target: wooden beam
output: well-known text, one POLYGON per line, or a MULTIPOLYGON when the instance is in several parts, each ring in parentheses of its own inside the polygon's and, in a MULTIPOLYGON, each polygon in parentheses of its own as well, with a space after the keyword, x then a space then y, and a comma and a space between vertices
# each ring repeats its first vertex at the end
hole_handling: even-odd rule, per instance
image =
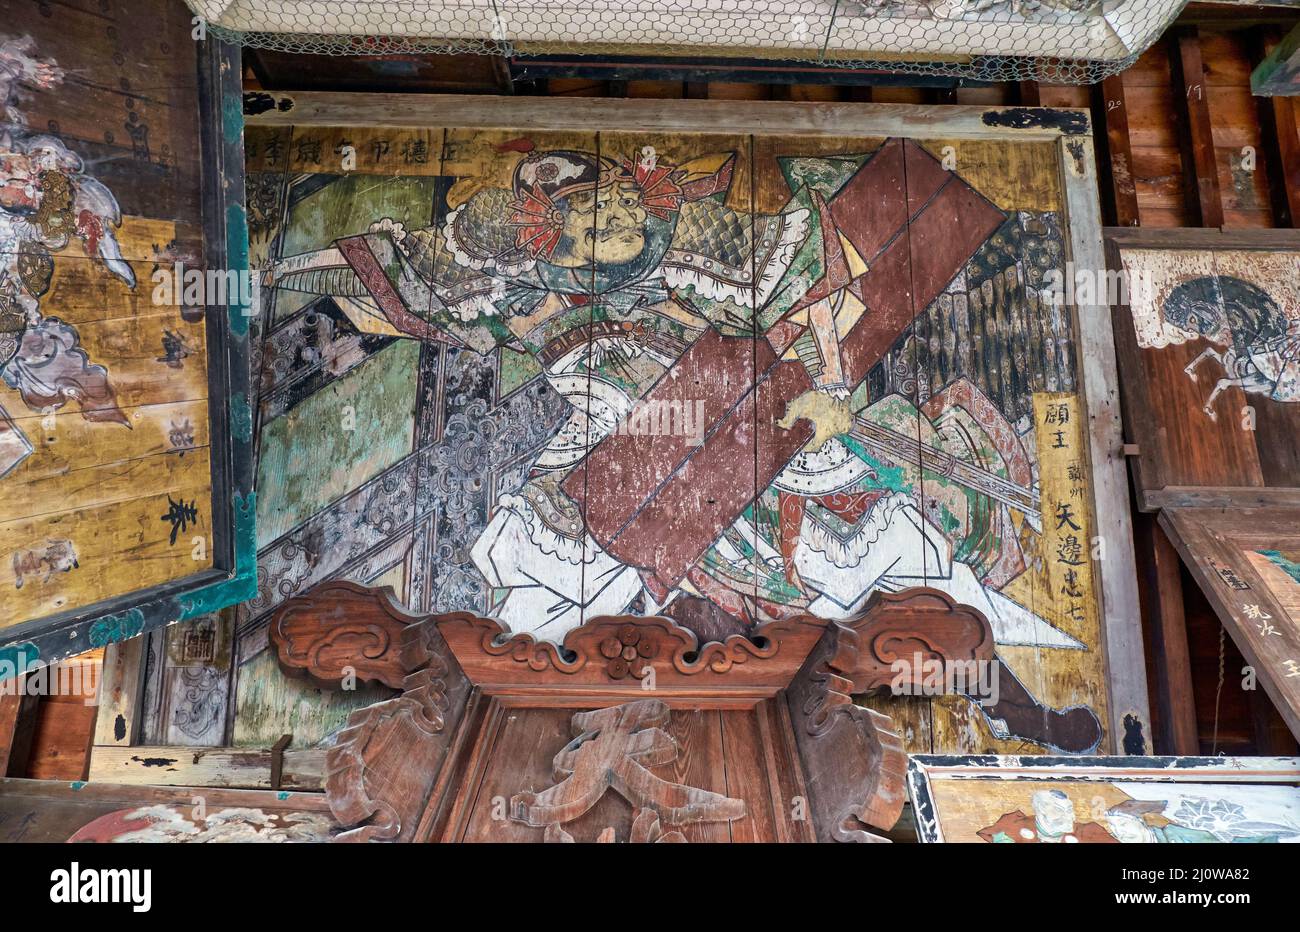
POLYGON ((1127 110, 1122 75, 1113 75, 1094 87, 1094 125, 1104 127, 1105 133, 1097 135, 1102 144, 1101 171, 1107 210, 1107 225, 1130 227, 1139 225, 1140 219, 1134 179, 1127 110))
POLYGON ((1182 507, 1239 508, 1300 507, 1300 488, 1280 487, 1265 487, 1165 486, 1161 488, 1139 493, 1139 504, 1143 511, 1154 511, 1164 508, 1182 507))
POLYGON ((274 752, 268 748, 206 748, 167 746, 138 746, 134 747, 97 747, 92 758, 89 776, 90 781, 124 785, 199 786, 261 789, 322 790, 326 750, 318 748, 284 750, 280 786, 274 786, 272 779, 274 752))
POLYGON ((497 87, 497 93, 505 95, 513 95, 515 90, 508 59, 503 56, 492 56, 492 71, 497 87))
POLYGON ((22 688, 23 678, 17 677, 3 682, 4 692, 0 696, 0 777, 11 776, 19 777, 24 776, 29 758, 36 721, 36 712, 38 697, 26 695, 22 688))
POLYGON ((1143 606, 1152 640, 1151 651, 1155 669, 1154 693, 1158 712, 1158 730, 1155 752, 1161 754, 1194 755, 1199 754, 1199 740, 1182 585, 1181 562, 1177 552, 1152 515, 1135 516, 1137 566, 1140 578, 1145 580, 1143 606))
MULTIPOLYGON (((1298 135, 1294 99, 1287 96, 1255 97, 1262 140, 1262 156, 1270 193, 1270 199, 1275 225, 1279 227, 1300 227, 1300 135, 1298 135)), ((1255 32, 1255 58, 1263 59, 1280 39, 1279 31, 1265 28, 1255 32)))
POLYGON ((129 746, 138 740, 141 725, 140 704, 143 690, 144 657, 145 637, 137 637, 125 641, 112 643, 106 647, 101 676, 99 702, 94 741, 95 746, 129 746))
POLYGON ((1041 106, 1041 94, 1039 85, 1037 81, 1025 80, 1018 83, 1019 101, 1022 106, 1027 106, 1034 107, 1041 106))
POLYGON ((1218 176, 1199 37, 1196 27, 1176 27, 1169 38, 1173 89, 1189 210, 1195 225, 1207 227, 1222 227, 1224 218, 1218 176))

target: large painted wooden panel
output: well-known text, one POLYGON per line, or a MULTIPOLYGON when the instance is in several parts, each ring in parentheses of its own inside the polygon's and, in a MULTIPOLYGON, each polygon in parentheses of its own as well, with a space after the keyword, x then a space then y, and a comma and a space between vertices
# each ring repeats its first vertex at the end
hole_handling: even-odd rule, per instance
MULTIPOLYGON (((189 11, 163 0, 126 4, 81 0, 66 4, 12 3, 0 27, 0 178, 0 485, 0 629, 18 625, 36 642, 41 621, 86 620, 102 602, 105 612, 135 605, 132 596, 228 567, 229 516, 214 513, 214 472, 233 483, 228 447, 215 446, 209 422, 216 410, 224 439, 226 400, 210 409, 211 354, 221 374, 230 370, 223 343, 214 347, 206 307, 212 295, 159 290, 160 274, 173 275, 178 263, 194 272, 213 259, 212 234, 223 227, 204 222, 203 187, 217 169, 216 157, 201 167, 204 104, 200 77, 204 46, 192 41, 189 11)), ((98 644, 182 614, 180 607, 136 608, 95 636, 98 644)), ((20 649, 25 663, 48 652, 43 642, 20 649)), ((86 648, 65 635, 55 652, 86 648)), ((221 323, 228 309, 214 300, 221 323)))
MULTIPOLYGON (((998 643, 997 702, 905 696, 870 699, 904 725, 911 749, 983 752, 1037 748, 1081 752, 1117 745, 1103 644, 1098 537, 1122 551, 1127 539, 1099 517, 1097 470, 1112 470, 1111 420, 1083 390, 1081 326, 1071 306, 1045 298, 1049 273, 1098 248, 1067 188, 1089 184, 1056 130, 992 131, 974 115, 945 129, 878 107, 850 133, 792 132, 759 120, 760 133, 697 117, 689 128, 538 129, 547 119, 456 127, 451 119, 346 126, 320 118, 295 125, 290 114, 248 131, 250 234, 268 285, 262 292, 259 421, 263 487, 258 596, 240 609, 237 694, 264 690, 264 620, 279 603, 325 579, 384 580, 413 611, 472 610, 552 641, 599 613, 666 614, 709 641, 802 613, 845 618, 875 593, 931 584, 987 615, 998 643)), ((1144 714, 1132 717, 1139 748, 1144 714)))

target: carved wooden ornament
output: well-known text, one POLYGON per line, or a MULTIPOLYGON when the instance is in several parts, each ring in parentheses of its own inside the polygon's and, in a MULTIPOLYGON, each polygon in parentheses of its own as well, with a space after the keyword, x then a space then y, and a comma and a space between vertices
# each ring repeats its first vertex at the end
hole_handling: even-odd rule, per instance
POLYGON ((589 813, 610 789, 632 805, 624 825, 600 827, 598 841, 679 842, 691 839, 878 841, 897 819, 903 803, 907 757, 888 717, 853 704, 851 695, 897 686, 895 662, 992 660, 994 640, 982 614, 930 588, 873 596, 860 616, 836 623, 808 616, 763 626, 752 636, 699 645, 693 633, 667 618, 628 616, 592 619, 556 645, 511 633, 497 622, 470 614, 414 616, 397 607, 390 592, 333 582, 282 606, 273 618, 269 636, 285 669, 325 684, 340 683, 347 674, 403 689, 399 696, 355 712, 327 756, 326 795, 344 841, 524 840, 572 842, 571 823, 589 813), (704 768, 697 778, 683 779, 683 747, 677 735, 690 736, 689 767, 704 768), (508 812, 485 816, 486 801, 509 798, 508 812), (808 812, 792 817, 789 802, 797 798, 808 812))
POLYGON ((585 814, 611 787, 640 810, 652 810, 665 822, 674 825, 706 821, 729 821, 745 815, 745 801, 661 779, 645 768, 675 761, 679 748, 674 738, 659 727, 668 723, 670 713, 667 705, 656 699, 646 699, 572 716, 575 738, 554 757, 554 769, 564 780, 541 793, 520 793, 510 800, 511 817, 534 827, 567 824, 585 814))

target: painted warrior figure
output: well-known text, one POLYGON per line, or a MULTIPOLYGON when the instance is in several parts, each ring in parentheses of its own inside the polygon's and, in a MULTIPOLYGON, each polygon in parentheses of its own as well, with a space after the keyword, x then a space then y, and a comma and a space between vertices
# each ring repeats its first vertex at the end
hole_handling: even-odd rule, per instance
MULTIPOLYGON (((1012 529, 1039 522, 1033 468, 1010 425, 971 383, 960 380, 919 406, 898 393, 871 400, 866 376, 1006 216, 916 144, 892 139, 870 154, 778 160, 792 194, 781 211, 762 216, 728 206, 734 154, 663 165, 649 148, 620 160, 577 150, 534 150, 518 161, 510 189, 480 189, 431 228, 409 230, 385 220, 326 249, 281 259, 269 275, 276 287, 330 296, 359 329, 455 342, 482 353, 503 347, 527 351, 572 409, 567 421, 536 456, 526 485, 499 496, 491 522, 472 548, 476 566, 503 596, 490 612, 514 629, 557 640, 588 617, 632 610, 669 615, 708 640, 802 612, 845 618, 873 593, 929 583, 986 613, 999 644, 1078 649, 1083 645, 996 590, 1027 565, 1012 529)), ((1006 682, 1028 704, 1048 745, 1083 751, 1100 739, 1099 725, 1087 708, 1052 713, 1006 682)), ((989 711, 995 733, 1023 733, 1033 725, 989 711)))
MULTIPOLYGON (((87 420, 127 424, 105 368, 90 362, 75 327, 42 312, 40 305, 54 278, 54 254, 79 239, 87 257, 101 264, 129 287, 136 285, 133 270, 123 259, 114 232, 121 221, 119 206, 108 188, 85 172, 84 162, 56 136, 29 132, 20 104, 22 87, 49 89, 63 81, 63 73, 53 61, 36 56, 32 39, 0 36, 0 214, 0 376, 35 412, 50 413, 75 400, 87 420)), ((0 408, 0 480, 33 452, 31 444, 4 410, 0 408)))

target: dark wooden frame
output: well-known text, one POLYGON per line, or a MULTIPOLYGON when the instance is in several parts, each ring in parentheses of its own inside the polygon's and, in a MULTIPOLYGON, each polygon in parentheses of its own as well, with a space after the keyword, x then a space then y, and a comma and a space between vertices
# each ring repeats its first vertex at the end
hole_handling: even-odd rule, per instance
MULTIPOLYGON (((206 614, 251 597, 256 588, 254 468, 251 407, 248 399, 250 311, 235 298, 226 305, 209 305, 206 316, 208 353, 210 431, 212 451, 212 567, 199 573, 49 616, 0 629, 0 679, 182 620, 206 614)), ((240 270, 248 268, 248 244, 244 202, 243 130, 240 49, 209 37, 198 49, 203 224, 207 267, 240 270)))
POLYGON ((1107 757, 914 755, 908 765, 907 788, 919 840, 924 843, 943 843, 930 784, 931 775, 940 772, 963 779, 986 780, 1052 780, 1069 779, 1103 782, 1125 779, 1167 783, 1195 783, 1202 782, 1277 785, 1300 785, 1300 758, 1272 757, 1235 758, 1231 757, 1115 756, 1107 757))

